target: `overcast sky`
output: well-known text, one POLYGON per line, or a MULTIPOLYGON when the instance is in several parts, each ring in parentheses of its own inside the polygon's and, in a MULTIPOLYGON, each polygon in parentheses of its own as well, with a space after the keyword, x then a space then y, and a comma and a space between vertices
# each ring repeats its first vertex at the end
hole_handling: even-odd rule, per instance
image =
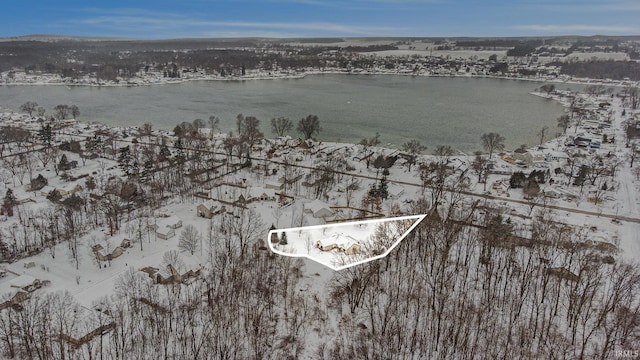
POLYGON ((95 1, 58 0, 27 1, 11 0, 3 4, 0 37, 42 34, 143 38, 148 39, 195 37, 329 37, 392 36, 522 36, 545 35, 640 35, 640 1, 610 0, 413 0, 213 0, 95 1))

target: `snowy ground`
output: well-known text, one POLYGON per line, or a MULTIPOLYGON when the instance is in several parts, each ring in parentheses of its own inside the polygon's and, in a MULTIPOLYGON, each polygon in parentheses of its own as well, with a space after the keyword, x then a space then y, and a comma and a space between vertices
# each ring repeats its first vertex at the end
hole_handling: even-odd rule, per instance
MULTIPOLYGON (((138 269, 149 266, 161 268, 166 251, 176 250, 181 229, 176 229, 176 236, 168 240, 159 239, 153 233, 145 235, 141 251, 139 241, 105 267, 98 268, 90 249, 94 239, 104 242, 106 229, 98 229, 80 239, 80 262, 77 269, 74 261, 70 261, 68 244, 61 244, 56 247, 55 259, 48 249, 39 254, 5 266, 9 272, 0 284, 6 284, 18 275, 25 274, 52 282, 47 291, 70 290, 86 307, 103 295, 113 293, 115 279, 130 268, 138 269), (25 268, 24 263, 35 262, 35 267, 25 268)), ((613 122, 609 133, 616 138, 615 144, 603 144, 597 152, 603 155, 614 154, 623 161, 618 168, 612 190, 607 191, 604 202, 597 205, 588 201, 586 195, 575 200, 547 199, 546 204, 557 221, 570 224, 583 230, 587 239, 615 244, 620 248, 622 258, 637 259, 640 255, 640 234, 638 192, 640 184, 625 158, 629 150, 625 146, 623 121, 631 115, 622 116, 622 104, 617 98, 612 101, 613 122), (617 217, 621 218, 620 222, 612 222, 617 217)), ((365 149, 362 145, 327 143, 315 143, 315 157, 299 149, 283 149, 271 160, 281 162, 270 166, 282 175, 286 167, 281 163, 286 157, 293 158, 289 165, 302 173, 309 167, 319 166, 328 158, 327 154, 343 154, 354 169, 346 172, 340 185, 330 190, 323 199, 328 205, 345 207, 349 201, 343 187, 346 180, 353 178, 360 183, 350 202, 353 208, 361 207, 360 201, 372 185, 377 183, 382 173, 371 166, 367 169, 366 162, 353 159, 369 150, 377 154, 392 155, 399 150, 373 147, 365 149)), ((289 244, 286 248, 276 250, 305 255, 334 266, 346 256, 330 252, 321 252, 313 246, 316 240, 347 244, 353 239, 364 241, 370 236, 373 227, 361 228, 353 226, 347 230, 332 228, 290 232, 289 244)), ((323 219, 303 215, 305 202, 313 196, 313 189, 297 186, 292 204, 280 209, 275 201, 256 202, 250 206, 260 214, 266 227, 272 224, 279 229, 292 227, 323 224, 323 219)), ((397 187, 395 195, 383 203, 382 212, 390 215, 395 205, 403 215, 411 215, 412 202, 422 195, 429 195, 422 188, 419 174, 415 165, 410 172, 402 159, 389 170, 388 180, 397 187)), ((545 205, 540 201, 532 210, 521 189, 509 189, 499 194, 490 187, 496 180, 507 180, 509 176, 493 174, 487 180, 487 190, 491 192, 488 202, 504 208, 507 216, 526 221, 545 205)), ((196 210, 199 200, 181 202, 176 201, 155 212, 179 216, 184 225, 193 224, 203 235, 207 231, 209 220, 197 217, 196 210)), ((34 201, 20 206, 35 213, 52 205, 41 194, 26 191, 19 181, 5 172, 3 191, 10 187, 16 189, 16 197, 29 197, 34 201)), ((111 160, 88 160, 87 164, 71 171, 71 175, 94 174, 99 180, 120 173, 111 160)), ((244 170, 224 179, 231 182, 242 179, 261 188, 268 182, 277 182, 279 175, 265 175, 259 171, 244 170)), ((193 254, 180 252, 185 270, 198 268, 208 257, 207 246, 193 254)), ((565 136, 545 142, 544 147, 562 152, 568 150, 563 146, 567 136, 582 133, 585 129, 569 128, 565 136)), ((67 185, 49 168, 36 167, 33 174, 42 173, 48 178, 50 186, 61 187, 67 185)), ((484 200, 484 186, 471 174, 471 192, 475 194, 472 198, 484 200)), ((133 218, 129 224, 125 222, 119 235, 134 239, 136 224, 133 218)), ((305 260, 311 275, 330 276, 324 267, 305 260)), ((451 159, 461 170, 469 166, 473 157, 459 155, 451 159)), ((357 209, 335 209, 336 217, 348 218, 358 215, 357 209)), ((567 185, 565 175, 557 175, 554 187, 562 187, 575 192, 577 188, 567 185)), ((0 226, 10 232, 16 222, 15 218, 4 218, 0 226)), ((497 168, 519 169, 494 155, 497 168)), ((563 165, 563 161, 552 161, 539 165, 552 170, 563 165)), ((418 161, 424 163, 437 159, 429 155, 422 155, 418 161)), ((80 160, 76 155, 66 152, 70 160, 80 160)), ((265 155, 257 151, 251 156, 260 157, 265 155)), ((553 185, 543 184, 541 191, 553 185)))
POLYGON ((423 219, 424 215, 392 218, 317 226, 276 230, 269 232, 269 239, 273 239, 274 233, 282 239, 283 233, 287 233, 287 244, 279 244, 269 240, 271 250, 278 254, 286 256, 305 257, 318 262, 335 270, 339 270, 359 264, 381 258, 388 255, 411 230, 423 219), (358 249, 356 254, 349 254, 351 249, 358 249), (386 239, 381 239, 383 234, 386 239))

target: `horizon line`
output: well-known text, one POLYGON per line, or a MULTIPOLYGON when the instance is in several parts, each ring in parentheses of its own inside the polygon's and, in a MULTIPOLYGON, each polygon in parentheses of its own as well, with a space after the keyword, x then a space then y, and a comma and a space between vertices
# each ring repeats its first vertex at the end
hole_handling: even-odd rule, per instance
POLYGON ((161 41, 194 40, 232 39, 281 40, 279 39, 292 40, 319 39, 423 39, 502 39, 509 38, 514 39, 521 38, 525 39, 546 38, 585 38, 596 37, 619 38, 627 38, 640 37, 640 34, 612 35, 603 34, 581 35, 576 34, 550 35, 515 35, 493 36, 454 35, 448 36, 432 36, 426 35, 404 36, 385 35, 375 36, 285 36, 281 37, 265 36, 222 36, 218 37, 200 36, 174 37, 161 38, 129 37, 102 35, 78 35, 56 34, 30 34, 0 37, 0 41, 21 40, 31 38, 45 38, 49 37, 53 38, 77 40, 128 41, 161 41))

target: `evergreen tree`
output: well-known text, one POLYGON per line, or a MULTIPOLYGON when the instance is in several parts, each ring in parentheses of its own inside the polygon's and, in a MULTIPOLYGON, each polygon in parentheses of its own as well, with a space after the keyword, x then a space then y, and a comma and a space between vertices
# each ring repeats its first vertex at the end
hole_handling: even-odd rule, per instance
POLYGON ((140 182, 143 183, 147 182, 153 170, 153 161, 149 160, 148 160, 144 162, 142 171, 140 175, 140 182))
POLYGON ((388 181, 385 175, 380 180, 379 185, 373 184, 368 192, 368 196, 372 198, 378 198, 382 200, 386 200, 388 197, 388 181))
POLYGON ((118 166, 128 177, 131 173, 133 164, 133 157, 131 153, 130 146, 126 146, 119 149, 119 152, 117 160, 118 166))
POLYGON ((510 179, 510 187, 513 188, 521 188, 524 186, 527 179, 525 174, 523 172, 519 171, 514 173, 513 173, 510 179))
POLYGON ((167 145, 163 142, 160 149, 158 160, 162 162, 167 160, 171 157, 171 153, 167 145))
POLYGON ((59 171, 66 171, 71 169, 71 166, 67 158, 66 154, 64 154, 62 155, 57 167, 59 171))
POLYGON ((382 199, 386 200, 388 197, 388 182, 386 176, 383 176, 380 181, 380 183, 378 189, 379 195, 382 199))
POLYGON ((85 146, 86 152, 93 154, 99 154, 102 152, 102 148, 103 144, 101 137, 94 135, 95 136, 91 139, 87 139, 85 143, 85 146))
POLYGON ((62 197, 58 190, 56 188, 48 193, 47 198, 50 201, 55 203, 59 201, 62 197))
POLYGON ((60 174, 60 178, 64 181, 66 182, 70 180, 70 176, 68 172, 67 171, 64 171, 60 174))
POLYGON ((278 244, 280 241, 280 239, 277 232, 272 230, 276 230, 276 227, 272 224, 269 230, 274 232, 271 235, 270 239, 271 243, 278 244))
POLYGON ((12 189, 10 188, 8 188, 5 195, 4 200, 5 208, 7 205, 12 207, 16 205, 17 203, 17 201, 14 194, 12 189))
POLYGON ((90 176, 90 178, 89 176, 85 182, 86 185, 88 190, 90 190, 90 191, 95 189, 97 185, 94 177, 90 176))
POLYGON ((581 186, 581 192, 587 177, 589 171, 589 167, 583 164, 580 168, 576 177, 573 184, 576 186, 581 186))
POLYGON ((183 144, 181 138, 178 138, 175 143, 174 146, 176 153, 174 159, 178 164, 183 164, 186 160, 186 156, 184 150, 183 144))
POLYGON ((283 232, 280 238, 280 240, 279 244, 282 245, 288 245, 288 242, 286 232, 283 232))
POLYGON ((41 142, 48 147, 50 147, 53 140, 53 135, 52 130, 50 124, 45 124, 47 125, 41 125, 41 129, 38 132, 38 137, 41 142))
POLYGON ((545 171, 541 170, 533 170, 529 175, 528 180, 534 180, 539 184, 545 183, 547 175, 545 171))
POLYGON ((45 186, 48 185, 48 180, 41 174, 39 174, 36 178, 31 180, 30 188, 32 191, 36 191, 41 189, 45 186))

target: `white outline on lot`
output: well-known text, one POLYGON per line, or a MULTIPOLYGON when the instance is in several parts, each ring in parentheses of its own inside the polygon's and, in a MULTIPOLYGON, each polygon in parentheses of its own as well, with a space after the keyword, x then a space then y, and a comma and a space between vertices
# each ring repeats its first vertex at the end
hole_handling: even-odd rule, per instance
POLYGON ((387 218, 368 220, 348 222, 320 225, 293 228, 277 229, 269 231, 267 241, 272 252, 279 255, 297 258, 307 258, 337 271, 386 257, 426 216, 426 214, 414 215, 391 218, 387 218), (379 255, 352 263, 336 267, 317 258, 308 254, 290 253, 285 252, 275 249, 270 240, 273 233, 277 233, 299 231, 338 227, 342 226, 389 222, 394 221, 408 220, 409 219, 415 219, 414 223, 383 253, 379 255))

